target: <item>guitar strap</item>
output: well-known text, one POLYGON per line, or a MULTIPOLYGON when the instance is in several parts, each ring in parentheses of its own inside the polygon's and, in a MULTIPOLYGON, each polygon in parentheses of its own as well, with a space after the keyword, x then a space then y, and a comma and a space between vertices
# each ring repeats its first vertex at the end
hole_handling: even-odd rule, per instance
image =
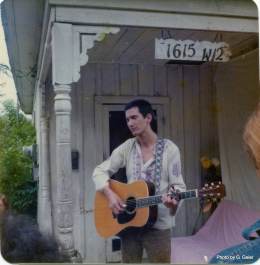
POLYGON ((155 164, 154 181, 156 190, 156 194, 158 194, 160 190, 160 184, 162 168, 163 153, 164 149, 165 142, 164 139, 160 138, 157 139, 157 140, 155 152, 155 164))

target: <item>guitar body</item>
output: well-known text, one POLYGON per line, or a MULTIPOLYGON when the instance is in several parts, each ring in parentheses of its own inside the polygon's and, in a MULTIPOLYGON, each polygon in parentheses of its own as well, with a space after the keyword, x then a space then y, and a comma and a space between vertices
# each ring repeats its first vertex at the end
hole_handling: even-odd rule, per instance
POLYGON ((96 192, 95 201, 95 209, 94 213, 96 229, 99 235, 105 238, 112 236, 129 227, 137 227, 152 226, 156 220, 157 216, 157 205, 144 208, 135 208, 135 199, 143 197, 148 197, 154 195, 155 188, 152 183, 148 183, 142 180, 134 182, 130 184, 125 184, 114 180, 110 180, 110 188, 125 202, 127 206, 125 211, 116 216, 113 213, 109 207, 107 197, 101 192, 96 192))
MULTIPOLYGON (((101 192, 96 192, 94 213, 96 229, 99 235, 105 238, 115 235, 122 232, 131 227, 141 228, 144 227, 151 227, 155 222, 157 218, 157 204, 162 203, 162 195, 154 195, 155 191, 155 188, 153 184, 140 180, 130 184, 126 184, 110 179, 110 187, 123 201, 126 206, 123 212, 117 215, 114 214, 110 208, 106 196, 101 192)), ((196 189, 182 192, 174 191, 167 195, 180 200, 200 197, 202 202, 218 201, 225 196, 225 186, 220 183, 211 183, 211 185, 206 184, 202 189, 198 190, 196 189)))

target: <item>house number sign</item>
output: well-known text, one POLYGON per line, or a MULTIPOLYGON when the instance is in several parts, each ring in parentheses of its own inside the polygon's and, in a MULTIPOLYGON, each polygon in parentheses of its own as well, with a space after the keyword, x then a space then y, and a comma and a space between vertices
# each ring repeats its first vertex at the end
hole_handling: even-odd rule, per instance
POLYGON ((200 61, 223 62, 227 62, 231 56, 231 52, 228 44, 224 42, 195 41, 191 40, 185 40, 163 39, 155 39, 155 59, 177 60, 194 61, 200 61))

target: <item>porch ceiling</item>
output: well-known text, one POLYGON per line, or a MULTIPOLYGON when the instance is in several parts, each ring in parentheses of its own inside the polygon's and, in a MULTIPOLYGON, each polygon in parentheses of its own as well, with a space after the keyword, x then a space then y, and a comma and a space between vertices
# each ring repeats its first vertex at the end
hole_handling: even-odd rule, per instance
POLYGON ((184 40, 188 39, 196 41, 227 42, 230 46, 232 54, 231 59, 246 53, 258 47, 258 33, 252 33, 229 32, 211 31, 190 30, 170 29, 153 29, 129 27, 122 27, 119 33, 107 35, 105 39, 101 42, 96 42, 95 46, 90 50, 88 51, 89 59, 89 63, 110 63, 133 64, 164 64, 166 60, 159 60, 154 58, 155 42, 155 38, 173 38, 177 40, 184 40))

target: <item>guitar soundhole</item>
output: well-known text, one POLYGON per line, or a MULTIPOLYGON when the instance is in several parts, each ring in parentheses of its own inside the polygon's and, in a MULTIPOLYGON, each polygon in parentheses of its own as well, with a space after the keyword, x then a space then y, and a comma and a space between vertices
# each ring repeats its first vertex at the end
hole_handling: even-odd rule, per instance
POLYGON ((129 197, 126 201, 126 206, 125 211, 117 215, 117 220, 119 224, 124 224, 130 221, 135 217, 136 213, 136 201, 134 197, 129 197))
POLYGON ((129 197, 126 201, 126 208, 125 210, 127 214, 133 214, 135 212, 136 208, 136 201, 134 197, 129 197))

